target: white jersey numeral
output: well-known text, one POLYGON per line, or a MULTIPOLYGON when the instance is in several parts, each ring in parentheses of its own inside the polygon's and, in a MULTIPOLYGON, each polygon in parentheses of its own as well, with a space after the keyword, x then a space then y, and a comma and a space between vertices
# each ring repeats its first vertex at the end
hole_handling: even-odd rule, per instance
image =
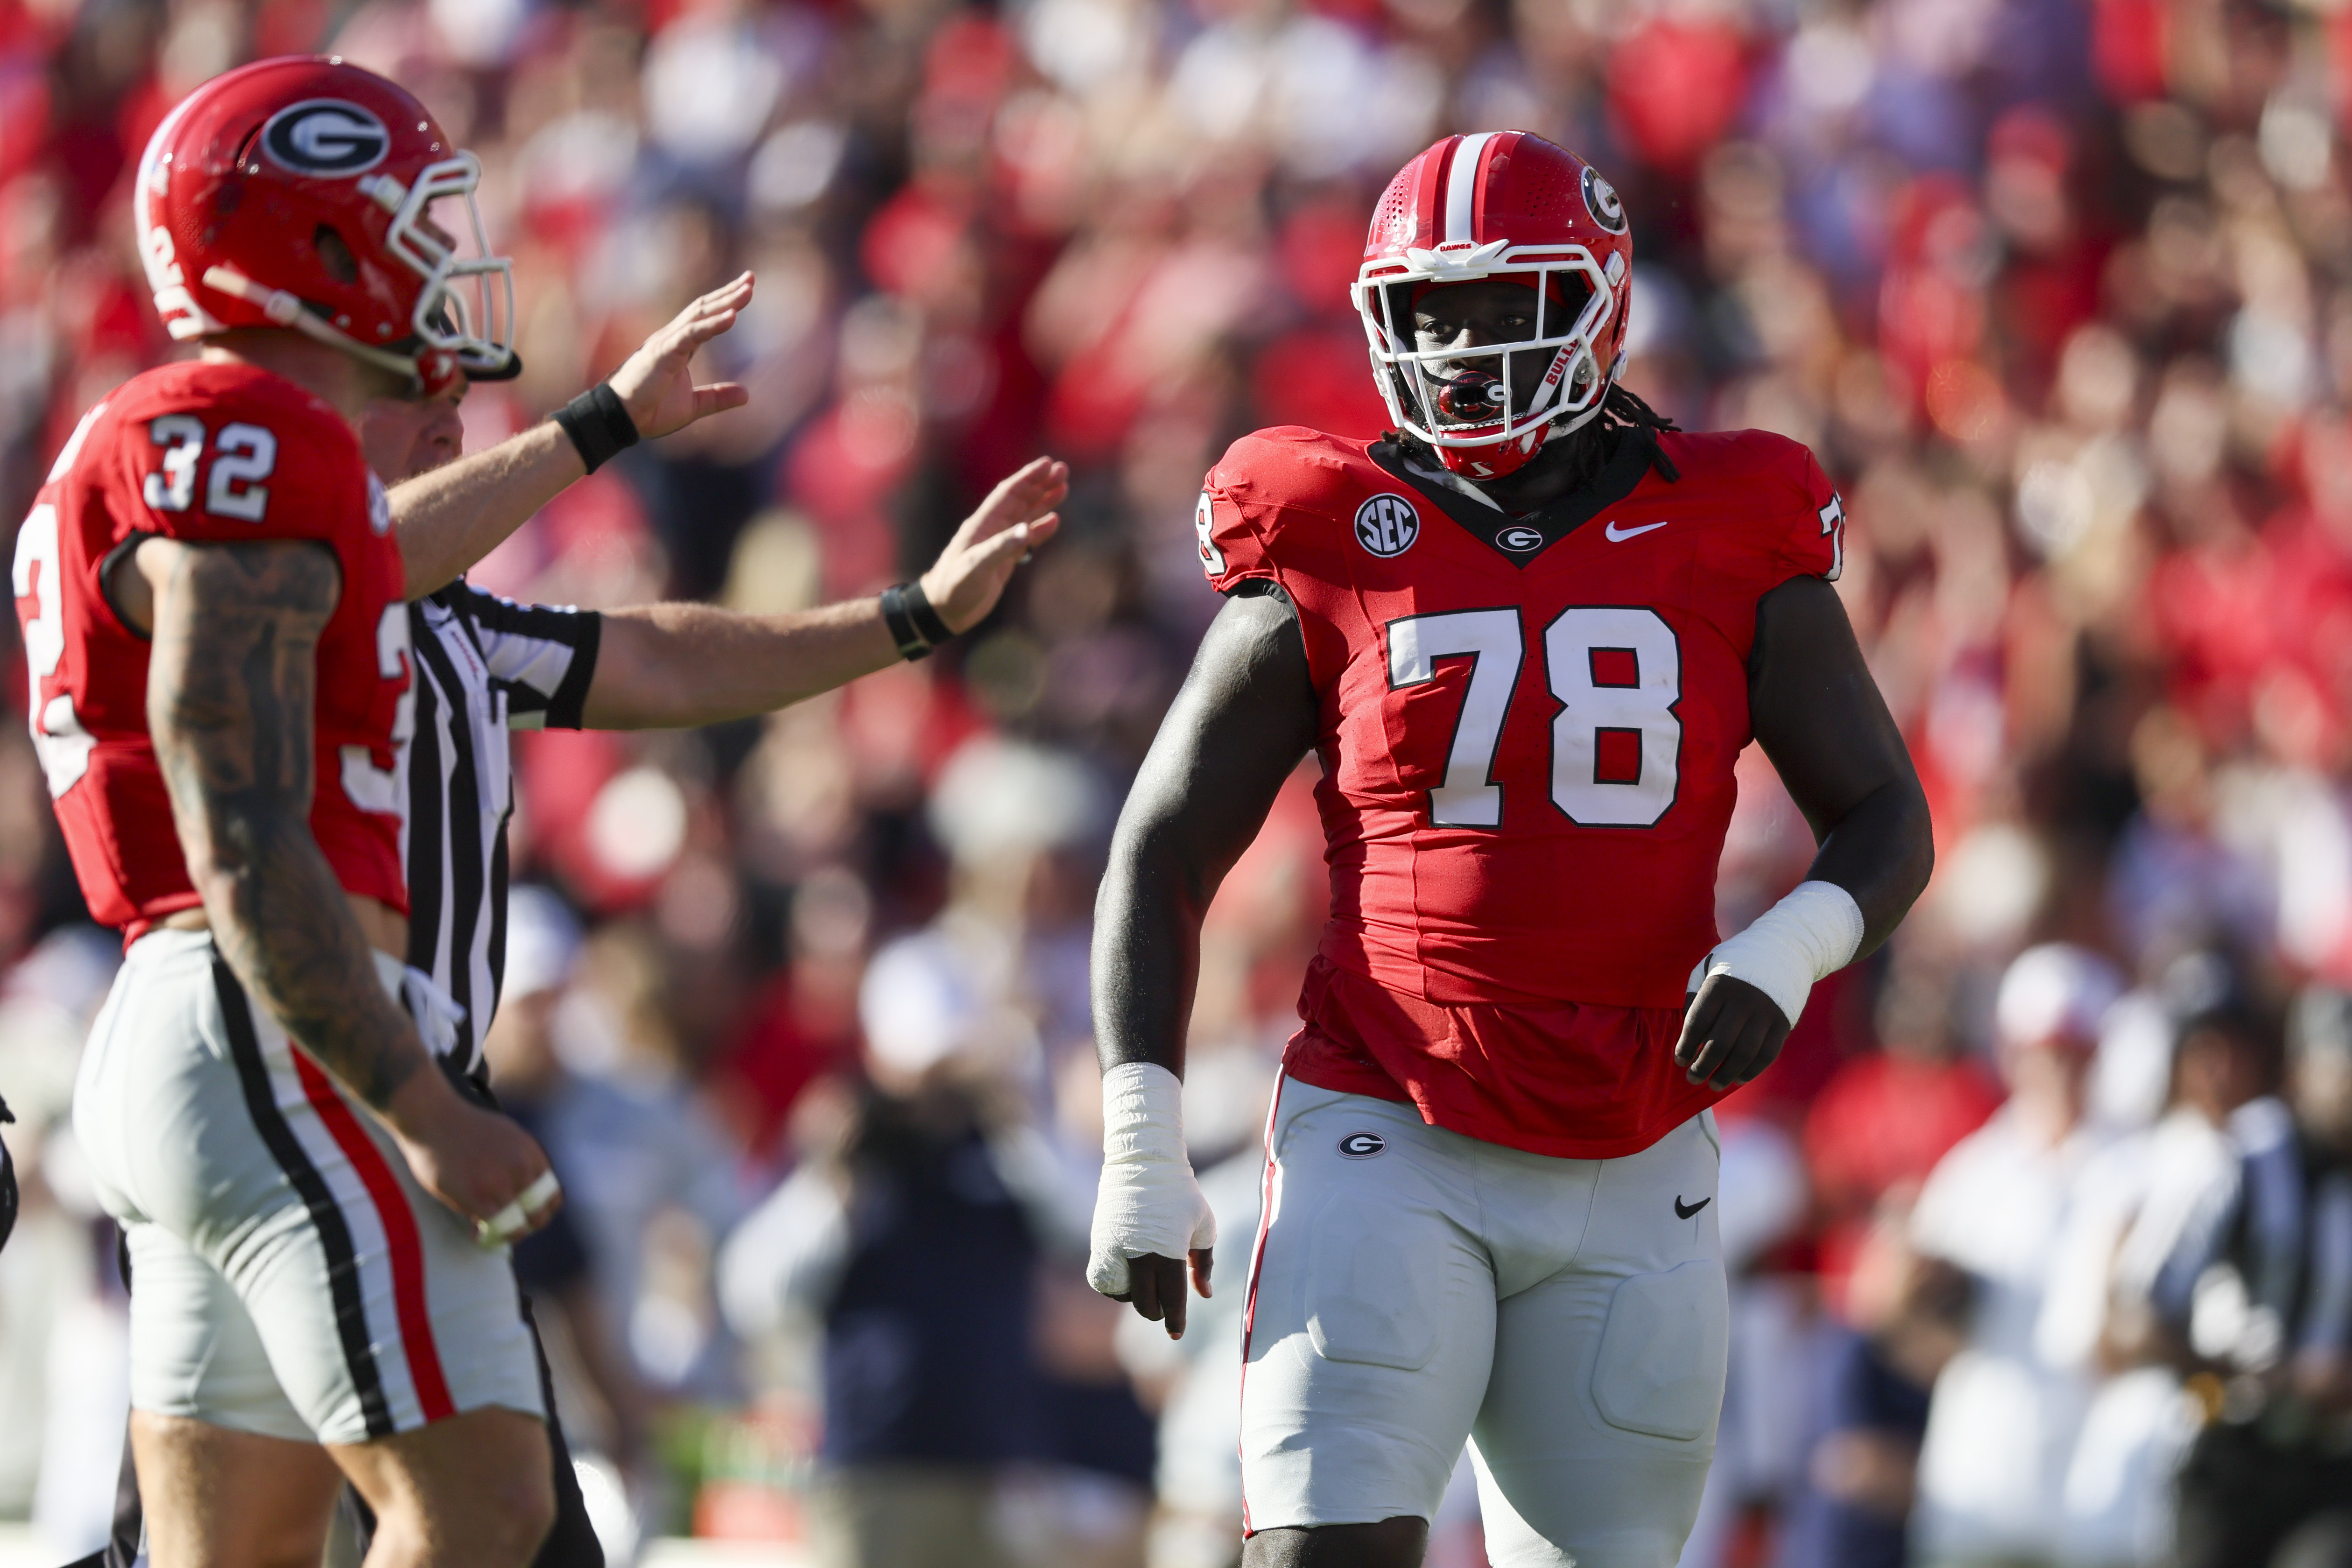
POLYGON ((28 681, 28 728, 52 797, 61 797, 85 774, 94 740, 81 725, 68 692, 43 701, 43 683, 59 668, 65 648, 58 519, 55 506, 46 502, 34 508, 20 528, 12 571, 12 588, 18 600, 31 602, 30 612, 21 612, 28 681))
POLYGON ((348 743, 340 749, 341 783, 348 797, 362 810, 398 817, 404 825, 407 812, 407 754, 415 727, 415 707, 409 616, 404 603, 387 605, 379 622, 376 639, 380 676, 387 679, 410 677, 397 703, 392 734, 394 761, 389 769, 376 766, 370 747, 348 743))
MULTIPOLYGON (((1679 646, 1671 626, 1652 609, 1635 606, 1571 606, 1549 622, 1542 637, 1547 686, 1560 707, 1551 721, 1550 799, 1573 823, 1597 826, 1653 826, 1676 801, 1682 729, 1674 710, 1681 699, 1679 646)), ((1439 659, 1467 655, 1473 661, 1442 784, 1428 793, 1432 826, 1496 827, 1502 822, 1503 790, 1492 772, 1524 656, 1520 611, 1496 607, 1403 617, 1387 625, 1389 686, 1396 690, 1433 680, 1439 659)))
POLYGON ((1205 571, 1211 578, 1222 575, 1226 569, 1226 563, 1222 552, 1213 540, 1213 516, 1212 495, 1204 489, 1197 500, 1194 520, 1200 555, 1205 571))
POLYGON ((261 482, 272 474, 278 452, 277 439, 269 429, 240 422, 224 426, 215 442, 215 456, 206 487, 205 510, 211 514, 252 522, 263 521, 269 493, 261 482))
POLYGON ((1654 611, 1644 607, 1570 607, 1552 621, 1544 633, 1549 689, 1562 707, 1552 721, 1552 801, 1579 826, 1654 826, 1676 799, 1681 728, 1673 710, 1680 699, 1679 647, 1673 630, 1654 611), (1612 746, 1603 740, 1612 733, 1625 738, 1612 746))
MULTIPOLYGON (((208 514, 251 522, 262 521, 266 512, 269 492, 262 482, 274 472, 278 446, 273 431, 242 421, 224 426, 214 443, 215 455, 205 487, 205 510, 208 514)), ((197 468, 208 434, 204 424, 193 416, 173 414, 157 416, 149 426, 151 441, 164 449, 160 468, 146 475, 142 496, 147 507, 161 512, 186 512, 194 499, 197 468)))
POLYGON ((152 442, 164 449, 161 468, 146 475, 142 496, 148 508, 157 511, 185 512, 194 499, 195 473, 206 434, 203 422, 189 415, 163 415, 152 421, 149 429, 152 442))
POLYGON ((1433 825, 1490 827, 1501 825, 1502 790, 1491 778, 1491 769, 1524 655, 1519 616, 1516 609, 1499 608, 1442 613, 1402 618, 1388 624, 1389 682, 1393 690, 1433 680, 1437 659, 1467 655, 1472 662, 1463 709, 1456 723, 1444 783, 1428 793, 1433 825))

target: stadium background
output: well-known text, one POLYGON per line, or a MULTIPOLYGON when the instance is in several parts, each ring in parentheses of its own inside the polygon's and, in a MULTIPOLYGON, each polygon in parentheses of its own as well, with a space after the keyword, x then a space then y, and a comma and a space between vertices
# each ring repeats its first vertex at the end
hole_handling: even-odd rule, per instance
MULTIPOLYGON (((632 1195, 590 1210, 603 1303, 647 1394, 642 1447, 577 1395, 575 1423, 626 1458, 648 1529, 762 1539, 801 1531, 817 1423, 804 1329, 731 1332, 712 1278, 729 1227, 832 1135, 863 1052, 955 1061, 1046 1137, 1083 1203, 1093 1111, 1083 963, 1093 875, 1116 804, 1213 608, 1192 542, 1198 478, 1235 434, 1280 422, 1365 436, 1383 424, 1346 292, 1371 200, 1400 161, 1447 130, 1523 126, 1577 148, 1615 180, 1635 221, 1631 385, 1689 427, 1766 426, 1811 444, 1843 487, 1853 521, 1842 595, 1928 784, 1940 861, 1937 882, 1885 960, 1818 990, 1785 1059, 1726 1112, 1758 1163, 1741 1263, 1801 1362, 1874 1223, 1991 1104, 1990 994, 2004 963, 2031 941, 2079 941, 2145 980, 2193 948, 2221 946, 2261 994, 2352 971, 2352 222, 2341 141, 2352 109, 2352 8, 2194 0, 1045 0, 961 7, 945 0, 0 0, 0 516, 16 517, 79 411, 166 353, 130 243, 126 174, 149 131, 194 83, 253 56, 327 47, 410 85, 482 160, 489 231, 515 257, 524 377, 467 402, 469 448, 559 405, 696 292, 752 267, 758 300, 709 361, 753 388, 753 406, 626 457, 549 507, 475 574, 512 595, 596 605, 683 595, 770 609, 869 591, 921 564, 987 484, 1039 449, 1074 463, 1066 527, 987 626, 950 653, 761 721, 686 734, 522 738, 517 874, 555 889, 586 923, 583 959, 551 1000, 556 1044, 577 1078, 631 1107, 632 1195)), ((12 622, 0 705, 0 1071, 33 1191, 0 1290, 0 1513, 63 1545, 88 1535, 119 1434, 121 1296, 61 1117, 81 1025, 104 984, 111 943, 87 931, 28 743, 12 622)), ((1204 964, 1192 1116, 1201 1163, 1248 1148, 1318 915, 1318 842, 1300 782, 1220 901, 1204 964)), ((1082 1446, 1023 1458, 1008 1491, 1061 1561, 1139 1561, 1149 1470, 1082 1446)), ((1118 1327, 1058 1258, 1034 1292, 1038 1361, 1108 1390, 1130 1374, 1155 1408, 1187 1374, 1118 1327)), ((1734 928, 1798 878, 1803 827, 1751 752, 1718 901, 1734 928)), ((1814 1475, 1799 1446, 1739 1470, 1708 1561, 1764 1563, 1814 1475)), ((1211 1561, 1169 1499, 1153 1560, 1211 1561)), ((2119 1068, 2102 1081, 2116 1116, 2147 1092, 2119 1068)))

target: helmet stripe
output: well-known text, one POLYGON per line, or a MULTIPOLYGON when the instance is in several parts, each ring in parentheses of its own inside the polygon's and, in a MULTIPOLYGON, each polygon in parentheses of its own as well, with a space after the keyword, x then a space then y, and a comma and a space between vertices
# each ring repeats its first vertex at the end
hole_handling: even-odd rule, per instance
POLYGON ((1446 184, 1444 241, 1474 241, 1474 201, 1481 156, 1496 133, 1482 132, 1462 136, 1448 160, 1446 184))

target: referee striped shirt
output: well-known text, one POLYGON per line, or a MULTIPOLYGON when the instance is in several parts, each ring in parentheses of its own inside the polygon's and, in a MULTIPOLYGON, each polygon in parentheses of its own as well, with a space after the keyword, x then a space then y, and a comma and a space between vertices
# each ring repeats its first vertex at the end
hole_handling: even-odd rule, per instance
POLYGON ((509 732, 537 728, 579 729, 599 645, 601 616, 577 608, 520 605, 459 582, 410 605, 415 728, 410 753, 406 855, 410 903, 408 963, 425 972, 467 1011, 460 1035, 462 1067, 478 1077, 483 1070, 481 1046, 499 997, 505 956, 509 824, 515 799, 509 732))

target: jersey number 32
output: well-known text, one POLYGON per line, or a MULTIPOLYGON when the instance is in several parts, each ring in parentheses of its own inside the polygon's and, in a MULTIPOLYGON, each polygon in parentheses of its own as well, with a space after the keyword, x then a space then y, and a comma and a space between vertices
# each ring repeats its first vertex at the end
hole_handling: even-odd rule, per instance
MULTIPOLYGON (((1673 710, 1681 698, 1679 647, 1671 626, 1651 608, 1634 606, 1574 606, 1562 610, 1541 635, 1548 688, 1559 707, 1550 724, 1550 801, 1579 826, 1645 827, 1654 825, 1676 799, 1681 725, 1673 710)), ((1407 616, 1387 623, 1388 678, 1392 690, 1434 680, 1437 660, 1465 655, 1473 660, 1442 784, 1427 792, 1433 826, 1497 828, 1502 822, 1503 789, 1491 775, 1525 656, 1519 609, 1503 606, 1407 616)))

